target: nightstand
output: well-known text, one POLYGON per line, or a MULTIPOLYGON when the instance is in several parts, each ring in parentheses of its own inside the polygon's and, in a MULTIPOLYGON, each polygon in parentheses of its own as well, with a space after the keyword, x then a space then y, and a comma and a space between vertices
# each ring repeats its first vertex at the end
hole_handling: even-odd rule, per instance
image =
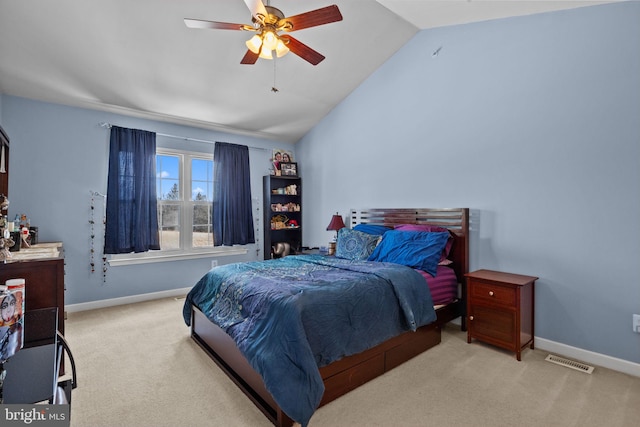
POLYGON ((470 344, 474 338, 481 341, 515 352, 519 362, 521 359, 521 352, 528 344, 532 350, 534 346, 534 308, 535 282, 539 277, 521 275, 489 270, 478 270, 473 272, 465 274, 467 281, 467 319, 468 333, 467 340, 470 344))

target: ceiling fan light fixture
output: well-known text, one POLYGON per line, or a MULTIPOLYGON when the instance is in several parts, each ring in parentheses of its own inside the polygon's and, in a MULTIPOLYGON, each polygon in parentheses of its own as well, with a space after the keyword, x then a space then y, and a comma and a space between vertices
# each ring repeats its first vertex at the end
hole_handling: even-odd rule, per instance
POLYGON ((263 50, 267 50, 271 51, 276 49, 277 43, 279 39, 274 33, 274 32, 267 30, 262 33, 263 50))
POLYGON ((289 49, 283 41, 279 38, 276 45, 276 54, 278 58, 282 57, 283 56, 289 52, 289 49))
POLYGON ((263 59, 267 59, 272 60, 273 58, 273 51, 267 49, 263 47, 260 52, 259 57, 263 59))
POLYGON ((273 59, 273 53, 275 52, 277 57, 281 57, 288 53, 289 49, 286 44, 274 31, 267 30, 255 35, 246 42, 246 46, 254 53, 259 55, 260 58, 267 59, 273 59))
POLYGON ((250 39, 246 41, 246 45, 253 53, 257 54, 260 52, 260 48, 262 44, 262 40, 259 35, 256 34, 250 39))

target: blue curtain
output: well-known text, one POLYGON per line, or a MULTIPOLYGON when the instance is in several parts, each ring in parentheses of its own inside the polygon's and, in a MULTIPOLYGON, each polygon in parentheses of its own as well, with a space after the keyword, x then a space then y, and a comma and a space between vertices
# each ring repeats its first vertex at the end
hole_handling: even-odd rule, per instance
POLYGON ((106 206, 105 243, 104 253, 109 254, 140 252, 160 249, 158 226, 156 192, 156 133, 140 130, 130 129, 113 126, 111 129, 107 197, 106 206))
POLYGON ((250 243, 255 243, 252 210, 250 180, 249 157, 248 147, 229 143, 216 142, 214 150, 214 196, 212 218, 214 233, 214 246, 230 246, 236 244, 244 245, 250 243))

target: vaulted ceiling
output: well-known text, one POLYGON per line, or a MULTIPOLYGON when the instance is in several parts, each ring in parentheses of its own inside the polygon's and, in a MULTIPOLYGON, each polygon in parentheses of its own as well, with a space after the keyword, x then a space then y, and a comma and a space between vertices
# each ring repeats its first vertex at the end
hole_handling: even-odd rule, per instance
POLYGON ((279 8, 288 17, 337 3, 343 17, 342 21, 294 32, 297 39, 327 57, 317 67, 290 53, 276 60, 259 59, 255 65, 240 65, 246 50, 245 41, 252 37, 250 32, 186 28, 183 18, 251 24, 251 13, 243 0, 55 0, 0 0, 0 92, 21 97, 148 118, 233 133, 246 134, 295 143, 375 70, 421 29, 604 3, 592 1, 392 0, 276 0, 263 3, 279 8))

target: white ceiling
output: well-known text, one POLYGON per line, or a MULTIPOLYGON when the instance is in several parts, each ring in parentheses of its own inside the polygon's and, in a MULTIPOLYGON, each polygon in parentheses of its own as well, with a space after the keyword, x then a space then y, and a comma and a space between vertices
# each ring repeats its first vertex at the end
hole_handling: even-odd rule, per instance
POLYGON ((291 35, 327 57, 315 67, 291 53, 275 61, 260 60, 254 65, 241 65, 240 61, 246 50, 244 43, 252 33, 238 31, 189 29, 184 25, 183 17, 244 24, 251 22, 251 15, 243 0, 0 0, 0 92, 21 97, 130 115, 181 124, 290 142, 296 142, 375 70, 421 29, 605 3, 597 1, 390 0, 274 0, 270 3, 290 16, 334 4, 339 6, 344 21, 302 30, 291 35))

